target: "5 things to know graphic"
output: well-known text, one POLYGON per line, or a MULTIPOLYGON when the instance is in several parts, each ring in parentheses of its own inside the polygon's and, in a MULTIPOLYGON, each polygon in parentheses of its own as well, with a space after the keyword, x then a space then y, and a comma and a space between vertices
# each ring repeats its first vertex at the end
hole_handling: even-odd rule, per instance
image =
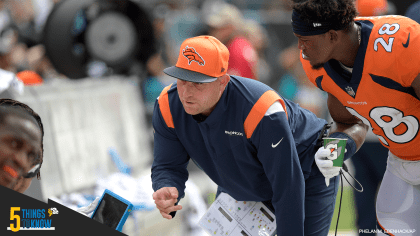
POLYGON ((95 235, 120 236, 125 234, 111 228, 104 224, 98 222, 61 204, 49 199, 47 203, 33 198, 0 185, 1 200, 0 209, 0 235, 5 236, 12 235, 17 236, 28 235, 32 236, 67 235, 76 235, 80 236, 85 235, 95 235))
POLYGON ((14 220, 7 229, 12 231, 17 232, 21 230, 55 230, 55 227, 52 227, 52 221, 51 216, 60 212, 55 208, 51 208, 46 211, 45 209, 22 209, 19 207, 10 207, 10 220, 14 220), (23 213, 18 214, 20 210, 23 213))

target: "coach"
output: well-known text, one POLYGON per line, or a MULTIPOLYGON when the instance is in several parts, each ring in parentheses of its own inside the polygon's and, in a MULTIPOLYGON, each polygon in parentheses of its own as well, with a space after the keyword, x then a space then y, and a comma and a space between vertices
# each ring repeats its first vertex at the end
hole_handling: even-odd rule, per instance
MULTIPOLYGON (((239 201, 262 201, 275 212, 277 227, 277 235, 327 235, 333 214, 338 184, 338 176, 339 167, 332 167, 332 161, 324 160, 330 151, 318 146, 319 137, 325 133, 326 121, 317 117, 312 113, 281 97, 269 87, 258 81, 226 74, 228 66, 229 51, 220 41, 210 36, 200 36, 185 40, 181 46, 176 66, 165 68, 164 73, 177 78, 177 83, 165 88, 156 102, 153 116, 154 138, 154 159, 151 176, 154 190, 153 198, 157 207, 164 218, 170 219, 175 215, 171 212, 183 209, 178 203, 184 195, 185 183, 188 178, 187 164, 191 158, 218 186, 218 192, 225 192, 239 201), (331 183, 327 188, 324 177, 331 178, 331 183), (320 170, 314 161, 316 155, 319 161, 320 170)), ((334 126, 330 133, 347 128, 346 132, 355 138, 348 142, 347 148, 351 154, 362 144, 365 133, 354 124, 334 126)))

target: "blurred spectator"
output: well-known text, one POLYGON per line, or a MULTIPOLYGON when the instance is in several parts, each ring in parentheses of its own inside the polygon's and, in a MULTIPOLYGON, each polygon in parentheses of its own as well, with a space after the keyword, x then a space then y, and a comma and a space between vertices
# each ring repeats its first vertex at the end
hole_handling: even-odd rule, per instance
POLYGON ((418 2, 413 3, 407 10, 405 14, 405 16, 406 16, 414 20, 419 23, 420 23, 420 1, 416 1, 418 2))
POLYGON ((152 24, 153 26, 155 39, 157 42, 157 53, 156 53, 150 57, 146 64, 147 76, 142 82, 141 86, 143 89, 143 95, 147 113, 148 123, 151 124, 151 117, 155 101, 164 87, 175 80, 163 73, 163 69, 171 65, 176 63, 176 58, 173 57, 171 52, 166 32, 167 32, 167 24, 166 20, 169 15, 171 10, 169 5, 162 3, 157 5, 153 9, 153 20, 152 24))
POLYGON ((257 62, 258 58, 257 53, 254 47, 245 36, 244 27, 244 20, 241 12, 236 6, 224 2, 216 1, 214 2, 208 2, 203 5, 202 9, 204 21, 209 28, 208 34, 217 38, 225 45, 226 45, 230 53, 229 62, 228 74, 241 76, 254 79, 258 79, 257 74, 257 62))
POLYGON ((258 59, 257 60, 256 70, 257 74, 257 78, 262 82, 266 84, 269 84, 271 77, 271 70, 270 66, 267 62, 265 54, 265 51, 268 45, 268 34, 265 28, 260 24, 254 20, 246 19, 244 22, 244 28, 245 36, 254 47, 256 51, 258 59))
POLYGON ((165 74, 161 71, 167 67, 176 63, 177 57, 173 55, 178 55, 178 51, 177 49, 185 39, 195 36, 200 29, 200 18, 198 14, 199 10, 193 5, 188 6, 184 1, 177 2, 169 0, 159 2, 159 3, 151 7, 153 8, 153 25, 158 47, 157 53, 148 60, 147 67, 148 73, 153 76, 162 76, 165 74))
POLYGON ((34 17, 33 21, 34 23, 35 31, 37 34, 41 34, 49 15, 53 8, 55 4, 56 4, 62 0, 31 0, 32 2, 33 7, 34 11, 34 17))
POLYGON ((13 20, 11 15, 7 7, 6 1, 0 1, 0 68, 7 70, 11 70, 12 66, 11 57, 12 59, 12 53, 14 46, 17 42, 18 38, 18 34, 13 24, 13 20))
POLYGON ((0 59, 0 68, 15 72, 26 70, 31 70, 35 71, 43 77, 48 77, 56 76, 57 74, 48 60, 45 55, 45 50, 41 43, 42 29, 46 19, 56 0, 12 0, 8 1, 0 1, 1 14, 0 27, 2 32, 0 41, 8 43, 7 50, 1 52, 0 59), (7 34, 3 34, 6 29, 7 34), (47 5, 48 1, 51 4, 47 5))
POLYGON ((148 73, 154 76, 159 76, 164 75, 163 69, 175 63, 177 59, 173 57, 171 53, 168 53, 168 44, 165 32, 167 30, 166 25, 166 18, 169 14, 170 8, 167 4, 160 4, 153 8, 153 21, 152 23, 154 31, 154 35, 157 42, 157 53, 150 58, 147 63, 147 67, 148 73))
POLYGON ((24 92, 24 86, 30 86, 39 85, 43 83, 43 79, 36 73, 32 71, 27 71, 29 70, 19 72, 16 74, 12 72, 0 69, 0 99, 6 98, 10 99, 15 97, 17 95, 22 95, 24 92))
MULTIPOLYGON (((171 11, 169 11, 166 17, 165 26, 166 29, 165 36, 171 51, 169 54, 174 55, 178 55, 180 46, 185 39, 193 37, 197 35, 203 28, 203 22, 201 21, 200 10, 196 4, 185 5, 185 2, 176 2, 179 4, 171 4, 171 11)), ((176 62, 176 56, 174 60, 176 62)))
POLYGON ((387 0, 356 0, 355 3, 356 8, 359 12, 359 16, 373 16, 384 15, 387 13, 388 9, 388 5, 387 0))

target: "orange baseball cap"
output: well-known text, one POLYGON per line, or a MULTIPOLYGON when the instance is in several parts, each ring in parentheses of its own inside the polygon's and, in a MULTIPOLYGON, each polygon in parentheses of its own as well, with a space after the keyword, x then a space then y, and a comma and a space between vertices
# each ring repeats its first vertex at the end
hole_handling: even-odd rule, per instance
POLYGON ((355 3, 356 8, 359 12, 359 16, 376 16, 383 15, 387 13, 388 7, 387 0, 356 0, 355 3))
POLYGON ((175 66, 169 67, 163 70, 167 75, 183 80, 199 83, 207 83, 215 81, 219 77, 225 74, 228 68, 229 52, 226 46, 213 36, 199 36, 187 39, 182 43, 179 54, 178 60, 175 66))

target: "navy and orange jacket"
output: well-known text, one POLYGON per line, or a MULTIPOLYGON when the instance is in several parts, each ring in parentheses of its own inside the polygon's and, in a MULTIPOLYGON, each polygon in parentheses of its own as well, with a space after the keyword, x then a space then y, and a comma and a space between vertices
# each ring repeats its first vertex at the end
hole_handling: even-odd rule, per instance
POLYGON ((304 223, 304 217, 305 179, 309 176, 314 159, 316 141, 326 121, 317 117, 312 113, 287 100, 283 99, 266 85, 254 80, 230 75, 230 80, 214 110, 203 122, 196 121, 193 116, 186 113, 178 96, 176 84, 171 85, 164 89, 156 102, 153 117, 154 139, 154 161, 152 167, 152 176, 153 187, 155 191, 163 187, 174 187, 178 189, 180 198, 184 196, 185 183, 188 178, 187 165, 190 158, 220 187, 238 201, 271 201, 274 208, 277 221, 278 235, 303 235, 304 223), (267 112, 268 108, 276 101, 280 102, 276 113, 267 112))

